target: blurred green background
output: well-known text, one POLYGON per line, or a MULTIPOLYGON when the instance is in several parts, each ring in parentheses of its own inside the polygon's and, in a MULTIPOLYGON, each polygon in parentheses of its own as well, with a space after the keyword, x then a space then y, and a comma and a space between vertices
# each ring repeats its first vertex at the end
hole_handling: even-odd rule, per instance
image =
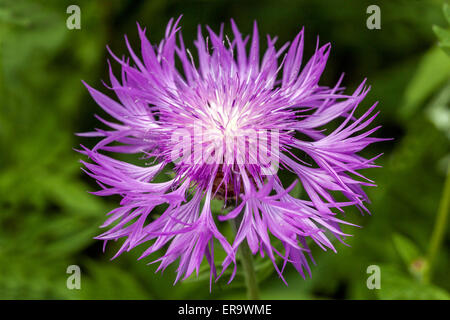
MULTIPOLYGON (((384 152, 378 163, 384 168, 365 171, 379 186, 367 190, 372 202, 369 206, 373 216, 361 216, 356 210, 347 210, 345 219, 364 228, 345 228, 354 235, 347 241, 351 247, 336 243, 338 255, 311 246, 317 265, 312 267, 312 278, 302 279, 292 267, 285 271, 289 286, 285 286, 265 260, 255 260, 263 299, 450 299, 449 232, 444 235, 439 246, 431 245, 433 230, 444 229, 449 220, 436 222, 440 204, 450 197, 444 190, 449 154, 450 57, 450 27, 442 9, 445 1, 393 0, 386 1, 334 0, 294 1, 156 0, 144 1, 0 0, 0 299, 200 299, 245 298, 244 281, 240 272, 230 286, 224 278, 214 285, 210 295, 208 273, 173 286, 175 266, 170 268, 162 275, 154 273, 156 265, 146 265, 158 255, 136 262, 143 247, 110 261, 119 244, 109 244, 103 255, 101 242, 93 240, 107 212, 118 205, 118 198, 99 198, 86 192, 97 190, 97 185, 79 170, 81 155, 72 150, 81 143, 91 146, 95 142, 73 135, 101 125, 92 117, 96 113, 102 114, 81 83, 82 78, 94 87, 110 94, 100 80, 107 80, 107 43, 118 56, 128 53, 122 35, 127 34, 135 48, 139 48, 136 21, 147 28, 147 35, 154 44, 160 41, 169 18, 184 14, 182 25, 185 42, 191 48, 197 24, 208 24, 214 29, 234 18, 243 32, 249 34, 254 19, 258 21, 262 38, 267 33, 280 36, 278 45, 292 39, 303 25, 306 29, 306 52, 310 55, 315 48, 316 36, 320 35, 321 43, 332 42, 332 52, 321 84, 333 86, 342 72, 346 73, 344 83, 350 91, 366 77, 372 89, 361 107, 366 108, 378 100, 381 113, 375 123, 384 125, 376 136, 396 138, 391 141, 370 146, 364 153, 368 157, 384 152), (75 3, 81 7, 81 30, 66 29, 66 7, 75 3), (375 3, 381 7, 381 30, 366 29, 367 6, 375 3), (371 264, 381 267, 381 290, 369 290, 366 285, 367 269, 371 264), (81 290, 68 290, 66 268, 74 264, 81 267, 81 290), (430 278, 426 277, 430 248, 435 248, 437 253, 430 278)), ((449 210, 441 205, 442 217, 449 210)))

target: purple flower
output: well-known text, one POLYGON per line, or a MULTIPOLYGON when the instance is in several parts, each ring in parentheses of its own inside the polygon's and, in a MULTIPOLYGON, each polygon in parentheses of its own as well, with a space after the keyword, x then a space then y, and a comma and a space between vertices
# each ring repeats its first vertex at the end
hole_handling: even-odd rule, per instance
POLYGON ((217 278, 214 256, 214 243, 219 244, 227 253, 222 265, 222 272, 231 264, 235 265, 230 282, 236 273, 236 251, 245 240, 252 253, 269 257, 281 278, 285 266, 289 261, 303 277, 311 274, 306 255, 312 260, 307 242, 315 242, 321 249, 336 251, 329 235, 341 241, 347 236, 341 229, 340 224, 351 224, 340 219, 339 215, 345 206, 356 206, 362 211, 368 211, 363 203, 369 201, 361 186, 374 186, 373 182, 360 174, 357 170, 374 167, 374 159, 366 159, 357 154, 371 143, 383 140, 369 136, 379 128, 365 130, 377 115, 373 113, 376 103, 357 119, 354 112, 369 90, 364 80, 352 94, 345 94, 340 80, 332 89, 318 84, 330 52, 330 44, 317 45, 314 55, 302 67, 304 31, 300 31, 291 43, 275 49, 276 38, 267 37, 267 49, 260 59, 258 30, 255 22, 252 36, 243 38, 232 19, 231 23, 234 39, 223 35, 223 26, 218 34, 207 27, 208 36, 203 36, 200 26, 196 42, 197 59, 185 48, 178 21, 170 20, 163 40, 156 46, 149 43, 144 30, 138 27, 141 44, 141 59, 133 50, 125 37, 132 61, 120 59, 110 53, 123 69, 120 81, 110 72, 111 88, 117 96, 117 102, 85 84, 96 103, 118 122, 111 122, 97 117, 111 129, 81 134, 85 136, 102 138, 92 150, 84 147, 82 151, 93 163, 83 162, 88 173, 102 188, 93 194, 102 196, 121 195, 120 206, 109 213, 109 217, 102 226, 110 229, 96 238, 106 241, 125 238, 116 256, 143 243, 149 245, 140 258, 166 247, 165 253, 157 261, 161 271, 177 260, 178 265, 176 281, 189 277, 195 270, 198 274, 201 263, 205 256, 211 268, 211 279, 217 278), (233 241, 225 239, 215 222, 238 218, 240 226, 233 241), (104 153, 140 154, 146 161, 141 167, 117 160, 104 153), (235 208, 224 215, 213 216, 210 203, 214 197, 235 208), (299 178, 286 189, 277 175, 278 170, 288 170, 299 178), (289 194, 298 181, 305 191, 304 199, 298 199, 289 194), (155 183, 154 178, 164 170, 172 172, 172 179, 155 183), (323 127, 334 120, 340 121, 338 127, 330 132, 323 127), (277 255, 284 261, 282 266, 277 265, 277 255), (339 193, 343 195, 339 202, 333 197, 339 193), (154 216, 157 206, 162 214, 158 217, 154 216), (274 244, 270 237, 276 237, 280 242, 274 244))

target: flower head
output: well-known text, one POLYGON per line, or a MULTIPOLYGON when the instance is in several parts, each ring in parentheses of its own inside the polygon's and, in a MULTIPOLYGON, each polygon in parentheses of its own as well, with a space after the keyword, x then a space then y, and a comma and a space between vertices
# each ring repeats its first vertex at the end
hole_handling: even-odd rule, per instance
POLYGON ((142 257, 167 247, 166 251, 157 261, 161 270, 178 260, 177 280, 189 277, 194 271, 198 272, 204 257, 211 266, 211 278, 217 278, 214 257, 214 243, 219 244, 227 253, 222 265, 224 271, 232 263, 236 271, 236 251, 245 240, 252 253, 269 257, 281 278, 286 263, 291 263, 301 275, 311 274, 307 259, 312 259, 307 239, 324 249, 336 251, 329 235, 342 241, 346 236, 339 225, 349 223, 338 218, 344 207, 353 205, 367 212, 364 203, 369 200, 361 187, 374 184, 357 171, 375 166, 372 159, 364 159, 358 153, 371 143, 382 140, 370 136, 377 128, 365 130, 377 114, 372 115, 376 105, 371 106, 359 119, 353 114, 369 90, 364 81, 352 94, 345 94, 340 80, 333 88, 318 85, 330 52, 330 43, 316 48, 315 52, 302 68, 304 31, 300 31, 292 42, 275 49, 276 38, 267 37, 267 49, 261 57, 256 22, 251 37, 243 37, 232 19, 233 39, 223 35, 223 27, 217 34, 207 26, 207 36, 198 28, 196 60, 184 44, 178 21, 170 20, 163 40, 156 46, 149 43, 144 30, 138 27, 141 44, 141 59, 134 51, 125 37, 132 61, 120 59, 110 53, 122 68, 120 82, 110 70, 111 89, 117 94, 118 102, 85 84, 93 98, 117 123, 99 119, 111 129, 81 134, 103 138, 91 149, 81 149, 94 163, 83 162, 87 173, 99 183, 101 190, 93 193, 101 196, 120 195, 122 199, 120 206, 109 213, 109 217, 102 226, 110 229, 96 238, 106 241, 125 238, 117 255, 144 243, 148 245, 142 257), (240 224, 234 240, 229 242, 221 233, 215 223, 236 218, 240 224), (140 154, 146 159, 145 165, 139 166, 111 158, 105 152, 140 154), (210 203, 214 197, 235 208, 224 215, 213 216, 210 203), (287 188, 276 174, 287 169, 299 178, 287 188), (289 193, 299 182, 305 191, 305 198, 299 199, 289 193), (155 177, 164 170, 171 170, 173 177, 156 183, 155 177), (329 133, 323 126, 336 119, 341 123, 329 133), (346 200, 336 201, 334 195, 340 192, 346 200), (156 207, 162 208, 160 217, 153 216, 156 207), (285 262, 280 266, 276 263, 277 255, 285 262), (271 237, 279 240, 278 244, 272 242, 271 237))

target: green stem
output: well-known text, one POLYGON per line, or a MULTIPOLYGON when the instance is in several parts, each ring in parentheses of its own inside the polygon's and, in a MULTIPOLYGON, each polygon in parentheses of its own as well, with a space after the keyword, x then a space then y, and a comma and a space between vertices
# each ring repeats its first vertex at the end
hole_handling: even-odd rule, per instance
MULTIPOLYGON (((257 278, 253 263, 253 259, 252 254, 248 245, 246 241, 243 241, 239 247, 239 257, 242 264, 245 276, 245 281, 247 289, 247 295, 248 299, 255 300, 259 300, 259 291, 257 278)), ((235 234, 237 234, 241 220, 238 218, 232 220, 231 224, 235 234)))
POLYGON ((423 278, 426 283, 431 281, 434 264, 442 242, 444 238, 447 225, 447 221, 450 209, 450 165, 448 165, 447 170, 447 174, 443 192, 440 202, 438 211, 435 223, 430 242, 427 258, 427 263, 424 271, 423 278))

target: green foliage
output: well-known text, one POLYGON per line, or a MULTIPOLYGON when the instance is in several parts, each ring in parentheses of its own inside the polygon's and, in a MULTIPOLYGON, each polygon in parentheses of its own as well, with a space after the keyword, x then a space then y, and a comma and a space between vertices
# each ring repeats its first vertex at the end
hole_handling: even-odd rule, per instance
POLYGON ((404 104, 401 110, 402 114, 407 117, 414 113, 425 101, 428 98, 447 81, 450 76, 450 59, 440 48, 432 48, 422 57, 418 67, 414 74, 414 75, 405 91, 404 98, 404 104))
MULTIPOLYGON (((240 267, 232 284, 226 285, 231 269, 209 290, 209 270, 205 262, 198 274, 173 287, 176 266, 169 267, 163 275, 154 273, 158 266, 149 263, 159 257, 160 252, 142 260, 137 260, 145 245, 109 261, 121 243, 110 243, 102 253, 102 244, 94 239, 107 212, 118 205, 117 199, 105 199, 90 195, 98 186, 81 172, 79 160, 82 156, 73 150, 81 143, 91 146, 94 142, 76 137, 73 133, 90 130, 100 125, 92 115, 102 112, 89 97, 80 80, 84 80, 101 89, 101 79, 107 79, 106 43, 120 56, 126 53, 122 35, 128 34, 133 45, 138 46, 135 21, 148 27, 150 40, 159 41, 169 18, 184 12, 183 29, 186 44, 191 43, 198 23, 208 24, 216 30, 220 23, 234 16, 244 32, 250 32, 252 19, 257 19, 262 33, 278 34, 281 42, 289 41, 305 24, 307 56, 314 48, 316 35, 320 33, 321 43, 332 41, 333 48, 322 84, 331 86, 342 72, 346 71, 345 83, 351 91, 366 75, 373 89, 362 106, 366 107, 379 100, 381 113, 376 122, 385 125, 377 135, 395 138, 392 142, 381 143, 367 149, 367 156, 385 153, 378 162, 384 167, 366 171, 379 185, 367 191, 373 203, 368 206, 374 216, 362 216, 355 210, 346 210, 345 219, 364 228, 346 227, 345 231, 355 236, 345 240, 351 247, 335 242, 338 253, 325 252, 311 243, 312 252, 317 265, 311 264, 313 278, 302 279, 292 267, 286 267, 285 276, 290 286, 285 286, 276 274, 270 261, 257 257, 254 261, 263 299, 449 299, 450 281, 450 259, 448 231, 436 261, 433 283, 424 283, 422 274, 449 158, 450 58, 443 53, 450 51, 450 32, 444 21, 450 22, 450 9, 439 0, 418 1, 396 0, 381 2, 382 30, 369 30, 365 27, 366 7, 374 1, 268 1, 120 1, 0 0, 0 299, 160 299, 245 298, 244 278, 240 267), (81 30, 67 30, 66 7, 77 3, 81 9, 81 30), (66 268, 73 263, 81 267, 81 290, 68 290, 66 268), (381 266, 381 290, 369 290, 366 285, 368 266, 373 264, 381 266)), ((215 214, 223 214, 228 211, 219 200, 212 203, 215 214)), ((305 196, 301 186, 297 184, 290 194, 297 197, 305 196)), ((233 236, 230 226, 222 223, 221 230, 230 240, 233 236)), ((282 178, 288 184, 295 180, 291 173, 283 173, 282 178)), ((218 270, 225 253, 218 250, 216 263, 218 270)), ((138 161, 136 156, 123 156, 129 161, 138 161)))
MULTIPOLYGON (((450 31, 448 28, 446 29, 440 27, 434 24, 433 29, 439 39, 439 46, 449 54, 450 54, 450 31)), ((446 3, 443 7, 443 12, 448 24, 450 25, 450 5, 446 3)))
POLYGON ((425 284, 415 281, 392 266, 387 265, 382 267, 381 265, 383 281, 381 289, 377 293, 380 299, 387 300, 450 300, 450 295, 446 291, 436 286, 428 284, 425 284))

